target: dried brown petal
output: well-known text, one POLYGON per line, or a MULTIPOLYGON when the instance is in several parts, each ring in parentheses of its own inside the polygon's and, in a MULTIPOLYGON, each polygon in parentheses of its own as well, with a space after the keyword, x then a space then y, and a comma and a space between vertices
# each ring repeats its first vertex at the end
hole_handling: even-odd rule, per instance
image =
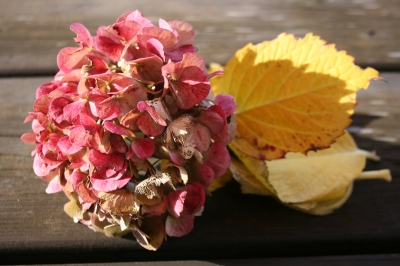
POLYGON ((166 173, 158 173, 146 179, 140 183, 135 187, 135 194, 136 196, 141 195, 145 195, 148 199, 152 199, 156 197, 160 199, 162 198, 162 193, 161 195, 157 188, 158 187, 162 186, 161 185, 166 183, 170 181, 171 179, 170 175, 166 173))
POLYGON ((170 164, 165 165, 164 170, 164 172, 171 176, 171 181, 174 185, 178 183, 182 183, 186 185, 188 181, 188 174, 184 167, 172 164, 168 163, 170 164))
POLYGON ((144 234, 148 235, 147 239, 147 243, 138 241, 140 245, 149 250, 153 250, 154 251, 158 249, 161 245, 165 237, 165 228, 164 223, 161 217, 153 216, 152 217, 148 217, 144 218, 142 225, 140 228, 144 234))
POLYGON ((112 224, 104 227, 104 232, 107 237, 120 237, 130 232, 130 230, 121 230, 121 229, 120 225, 116 224, 112 224))
POLYGON ((139 211, 139 207, 135 203, 133 194, 129 190, 125 189, 120 189, 115 191, 107 192, 100 192, 99 195, 100 200, 99 203, 102 209, 112 214, 129 213, 135 214, 139 211))

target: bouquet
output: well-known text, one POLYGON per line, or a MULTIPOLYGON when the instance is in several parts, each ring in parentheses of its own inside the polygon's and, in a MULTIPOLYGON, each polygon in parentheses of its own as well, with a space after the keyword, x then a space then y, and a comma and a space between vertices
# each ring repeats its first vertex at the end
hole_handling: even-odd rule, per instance
MULTIPOLYGON (((178 237, 186 235, 193 229, 195 216, 201 215, 206 197, 211 190, 221 186, 233 176, 241 183, 243 192, 269 195, 292 207, 311 213, 318 214, 314 209, 321 203, 328 212, 339 206, 348 195, 350 184, 362 169, 364 164, 358 163, 357 168, 345 182, 323 197, 289 199, 284 196, 305 182, 286 173, 291 182, 286 182, 270 173, 266 163, 284 157, 289 151, 302 153, 328 147, 344 133, 355 103, 355 91, 368 84, 370 78, 379 78, 374 69, 362 70, 353 65, 351 57, 337 51, 316 36, 307 35, 305 39, 297 40, 291 35, 282 34, 276 40, 255 46, 249 45, 238 51, 225 68, 214 64, 210 73, 193 45, 195 34, 191 25, 182 21, 166 21, 160 18, 158 28, 137 10, 121 15, 113 25, 100 27, 94 37, 81 23, 71 24, 78 47, 65 47, 59 53, 57 59, 59 70, 52 81, 41 85, 36 92, 36 100, 25 122, 32 121, 32 132, 22 135, 23 142, 35 145, 33 167, 35 174, 48 183, 46 193, 64 192, 70 201, 63 208, 72 219, 113 238, 132 233, 143 248, 157 250, 167 236, 178 237), (340 69, 329 74, 319 73, 321 69, 340 69), (234 155, 232 162, 227 144, 234 155)), ((365 160, 356 147, 351 147, 357 155, 357 162, 365 160)), ((323 182, 311 190, 318 192, 325 186, 323 182)), ((279 173, 279 166, 272 173, 279 173)))

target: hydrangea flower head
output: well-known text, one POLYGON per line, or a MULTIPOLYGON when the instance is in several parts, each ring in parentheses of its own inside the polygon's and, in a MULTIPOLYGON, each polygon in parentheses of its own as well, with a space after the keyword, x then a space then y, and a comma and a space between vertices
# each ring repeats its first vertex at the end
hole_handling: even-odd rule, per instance
POLYGON ((63 191, 71 201, 63 208, 73 219, 109 236, 119 236, 132 232, 140 244, 146 248, 154 250, 160 246, 165 235, 179 237, 187 234, 193 229, 194 217, 202 213, 207 188, 215 178, 225 173, 230 165, 230 157, 226 146, 232 137, 229 133, 234 124, 228 122, 236 107, 232 97, 220 95, 216 98, 211 97, 209 80, 213 75, 207 73, 204 60, 197 54, 193 43, 195 35, 191 25, 182 21, 167 21, 160 19, 158 28, 137 10, 123 14, 113 25, 99 27, 96 36, 92 36, 84 26, 78 23, 71 24, 71 29, 78 35, 74 39, 78 47, 65 47, 59 53, 57 59, 59 70, 53 81, 41 85, 36 92, 36 100, 25 122, 32 121, 32 132, 22 135, 23 142, 35 145, 33 167, 35 174, 49 183, 46 192, 53 193, 63 191), (155 165, 161 159, 164 163, 162 168, 155 165))

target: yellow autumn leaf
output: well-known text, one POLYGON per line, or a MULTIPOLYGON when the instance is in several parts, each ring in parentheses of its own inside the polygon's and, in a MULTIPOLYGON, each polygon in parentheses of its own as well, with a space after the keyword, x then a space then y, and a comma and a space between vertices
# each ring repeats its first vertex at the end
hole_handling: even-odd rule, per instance
MULTIPOLYGON (((378 72, 372 68, 362 69, 353 64, 354 58, 341 51, 336 51, 334 44, 328 45, 318 36, 308 34, 302 39, 296 39, 293 35, 281 34, 274 40, 265 42, 255 45, 249 44, 237 51, 233 58, 229 61, 224 70, 225 74, 211 80, 214 95, 221 94, 231 94, 239 107, 235 113, 237 121, 237 130, 235 138, 230 145, 249 155, 257 158, 270 160, 283 157, 289 151, 306 153, 308 150, 329 147, 335 139, 342 135, 345 129, 351 122, 351 117, 356 101, 356 92, 362 88, 368 87, 370 79, 378 78, 378 72)), ((216 65, 212 65, 213 70, 220 68, 216 65)))

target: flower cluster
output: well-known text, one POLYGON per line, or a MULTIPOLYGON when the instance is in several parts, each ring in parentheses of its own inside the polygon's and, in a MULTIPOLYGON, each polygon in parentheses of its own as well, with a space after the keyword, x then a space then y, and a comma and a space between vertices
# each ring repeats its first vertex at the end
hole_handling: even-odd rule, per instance
POLYGON ((203 59, 195 53, 193 27, 185 22, 159 20, 159 27, 155 26, 137 10, 121 15, 113 25, 100 27, 93 37, 83 25, 76 23, 71 25, 71 30, 78 34, 74 41, 80 46, 63 48, 58 54, 57 61, 60 70, 52 81, 41 85, 37 90, 33 109, 24 122, 31 121, 33 132, 22 135, 23 142, 35 145, 33 167, 35 174, 48 182, 47 193, 65 192, 71 201, 63 208, 75 220, 109 236, 120 236, 131 231, 141 245, 149 249, 158 249, 166 235, 178 237, 186 235, 192 230, 195 216, 202 212, 208 187, 215 177, 223 175, 230 165, 230 157, 226 146, 235 132, 235 123, 232 115, 236 108, 232 97, 227 95, 211 96, 209 79, 220 72, 208 74, 203 59))

